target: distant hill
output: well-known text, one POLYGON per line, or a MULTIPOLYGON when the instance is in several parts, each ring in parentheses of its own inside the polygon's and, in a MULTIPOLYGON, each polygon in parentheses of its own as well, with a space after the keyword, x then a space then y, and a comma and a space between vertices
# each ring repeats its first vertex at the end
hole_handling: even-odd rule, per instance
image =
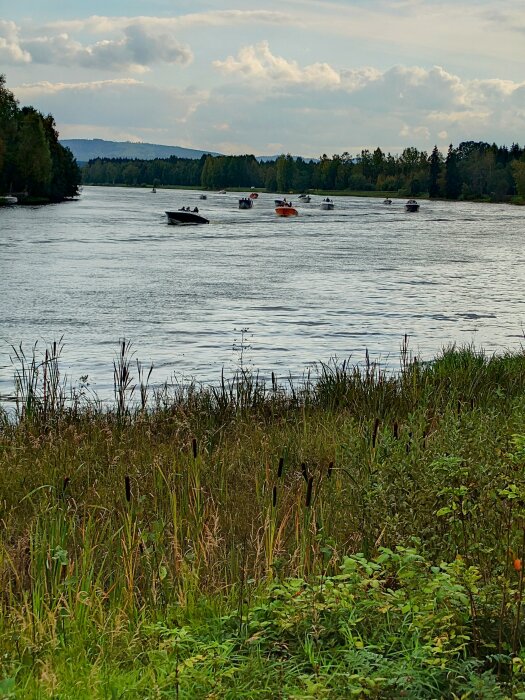
POLYGON ((101 139, 66 139, 59 142, 70 149, 78 162, 82 163, 98 157, 103 158, 124 158, 150 160, 157 158, 168 158, 173 155, 180 158, 199 159, 203 154, 221 155, 218 153, 180 147, 145 143, 108 141, 101 139))
MULTIPOLYGON (((215 156, 224 155, 217 152, 199 150, 180 147, 139 142, 125 142, 109 141, 101 139, 68 139, 60 140, 61 144, 71 150, 78 163, 82 164, 96 158, 123 158, 147 160, 152 160, 156 158, 167 158, 174 156, 181 158, 198 159, 207 154, 215 156)), ((278 155, 256 157, 258 161, 264 162, 277 160, 278 155)), ((311 162, 319 162, 316 158, 303 157, 304 161, 311 162)), ((299 156, 293 156, 295 160, 299 156)))

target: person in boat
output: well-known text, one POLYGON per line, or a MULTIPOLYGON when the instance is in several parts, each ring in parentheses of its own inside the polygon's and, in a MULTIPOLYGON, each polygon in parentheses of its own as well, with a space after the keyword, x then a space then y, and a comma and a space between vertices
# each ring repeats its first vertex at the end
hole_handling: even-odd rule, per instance
POLYGON ((199 211, 198 207, 194 207, 194 208, 193 212, 196 213, 200 212, 199 211))

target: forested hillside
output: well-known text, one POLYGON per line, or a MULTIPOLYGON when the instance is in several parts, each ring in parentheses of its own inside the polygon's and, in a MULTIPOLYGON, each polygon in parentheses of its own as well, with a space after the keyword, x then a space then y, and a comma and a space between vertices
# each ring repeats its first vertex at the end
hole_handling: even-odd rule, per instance
MULTIPOLYGON (((127 142, 110 141, 102 139, 61 139, 60 143, 71 150, 78 162, 85 162, 97 158, 136 158, 147 160, 158 158, 168 158, 173 155, 182 158, 198 158, 209 152, 194 149, 156 144, 137 142, 127 142)), ((219 155, 217 152, 211 155, 219 155)))
POLYGON ((170 186, 197 186, 207 189, 230 187, 248 188, 253 187, 284 192, 312 189, 347 192, 372 191, 388 192, 404 196, 428 195, 434 198, 459 199, 485 199, 491 201, 506 201, 525 202, 525 150, 515 143, 510 147, 480 142, 466 141, 455 147, 451 145, 446 156, 435 147, 430 155, 413 147, 405 148, 400 155, 385 154, 379 147, 373 151, 362 150, 360 154, 324 155, 316 162, 281 154, 275 161, 260 162, 253 155, 237 156, 202 156, 198 161, 174 157, 154 160, 98 159, 89 162, 83 169, 83 181, 88 184, 119 184, 131 186, 161 185, 170 186))
POLYGON ((71 151, 59 144, 55 121, 51 115, 44 116, 32 107, 20 107, 12 92, 5 87, 5 76, 0 74, 0 194, 12 192, 34 200, 59 201, 77 194, 81 178, 80 171, 71 151))

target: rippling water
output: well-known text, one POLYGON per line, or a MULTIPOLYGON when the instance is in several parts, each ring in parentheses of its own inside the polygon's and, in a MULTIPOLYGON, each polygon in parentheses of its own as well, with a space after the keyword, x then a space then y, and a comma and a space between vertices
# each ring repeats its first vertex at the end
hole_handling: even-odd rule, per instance
POLYGON ((10 345, 41 346, 64 335, 63 365, 73 382, 86 373, 101 396, 109 396, 112 383, 112 365, 119 337, 132 340, 138 358, 155 364, 153 378, 160 382, 174 375, 213 381, 239 361, 241 330, 246 328, 244 362, 266 373, 301 375, 308 364, 335 356, 361 361, 367 348, 372 356, 395 365, 404 333, 409 334, 412 351, 428 359, 449 342, 472 342, 489 350, 513 349, 521 346, 525 308, 522 296, 525 278, 524 256, 525 208, 502 205, 422 201, 419 214, 406 214, 401 199, 386 207, 379 198, 337 197, 335 211, 320 211, 320 196, 299 207, 299 218, 281 219, 274 215, 274 195, 260 195, 252 210, 239 211, 237 194, 208 194, 208 201, 200 201, 198 192, 85 187, 79 201, 44 207, 0 208, 0 393, 8 393, 12 384, 10 345), (197 205, 211 223, 201 227, 168 227, 164 210, 197 205))

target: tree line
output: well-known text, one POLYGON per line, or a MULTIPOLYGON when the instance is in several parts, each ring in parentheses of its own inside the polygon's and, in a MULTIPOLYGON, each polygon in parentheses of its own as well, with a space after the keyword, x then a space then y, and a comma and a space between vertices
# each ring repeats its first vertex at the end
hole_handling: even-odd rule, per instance
POLYGON ((45 116, 31 106, 20 108, 14 94, 6 88, 5 76, 0 74, 0 193, 12 193, 32 200, 59 201, 76 195, 81 181, 81 172, 71 151, 59 143, 59 135, 52 115, 45 116))
POLYGON ((134 186, 196 186, 206 189, 263 187, 269 191, 282 192, 313 190, 363 192, 386 192, 406 196, 428 195, 432 198, 457 199, 485 199, 491 201, 525 201, 525 149, 514 143, 510 148, 482 142, 466 141, 455 147, 451 144, 446 155, 441 153, 436 146, 430 154, 413 147, 405 148, 400 155, 385 154, 379 147, 372 151, 366 149, 353 156, 346 152, 328 157, 325 153, 316 161, 284 155, 272 161, 259 161, 253 155, 231 156, 218 156, 204 155, 199 160, 185 159, 173 156, 167 159, 144 160, 132 159, 93 159, 83 169, 83 179, 86 184, 114 184, 134 186))

